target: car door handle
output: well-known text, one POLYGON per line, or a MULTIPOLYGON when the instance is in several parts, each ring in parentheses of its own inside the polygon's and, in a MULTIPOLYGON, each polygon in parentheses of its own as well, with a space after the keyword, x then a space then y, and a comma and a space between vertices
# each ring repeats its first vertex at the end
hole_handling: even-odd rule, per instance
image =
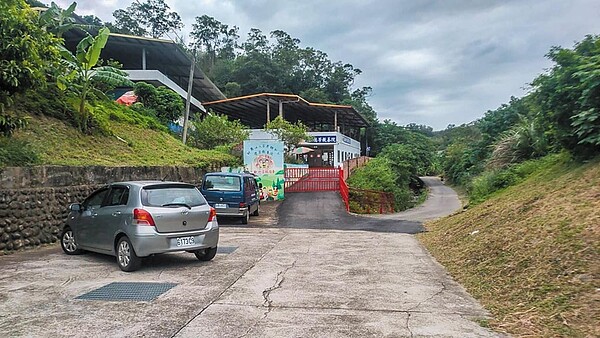
POLYGON ((114 217, 121 215, 121 212, 119 211, 115 211, 117 212, 112 213, 112 216, 116 216, 114 217))

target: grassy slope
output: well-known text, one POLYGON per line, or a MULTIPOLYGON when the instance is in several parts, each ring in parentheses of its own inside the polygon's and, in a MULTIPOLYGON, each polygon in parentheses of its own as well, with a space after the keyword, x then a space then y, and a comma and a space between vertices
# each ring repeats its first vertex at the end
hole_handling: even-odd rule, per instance
POLYGON ((566 162, 560 163, 535 174, 519 185, 509 188, 476 207, 427 225, 429 232, 419 236, 422 241, 439 262, 446 266, 452 275, 491 311, 495 319, 489 323, 493 328, 519 336, 570 337, 600 337, 600 160, 582 166, 566 162))
POLYGON ((116 136, 84 135, 62 121, 57 119, 38 115, 32 117, 27 128, 17 132, 14 137, 18 139, 26 139, 40 155, 43 164, 62 165, 103 165, 116 166, 139 165, 182 165, 200 167, 212 167, 217 168, 230 162, 234 159, 229 155, 213 151, 207 151, 185 146, 171 135, 167 133, 144 128, 140 126, 111 121, 111 129, 116 136))

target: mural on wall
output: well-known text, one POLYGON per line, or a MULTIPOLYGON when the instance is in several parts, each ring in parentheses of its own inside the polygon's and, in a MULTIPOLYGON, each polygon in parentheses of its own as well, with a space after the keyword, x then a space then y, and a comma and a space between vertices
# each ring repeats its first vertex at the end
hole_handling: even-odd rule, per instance
POLYGON ((283 142, 272 140, 246 140, 244 143, 244 164, 248 171, 251 172, 257 176, 257 181, 263 185, 260 194, 261 200, 282 200, 284 196, 284 147, 283 142))

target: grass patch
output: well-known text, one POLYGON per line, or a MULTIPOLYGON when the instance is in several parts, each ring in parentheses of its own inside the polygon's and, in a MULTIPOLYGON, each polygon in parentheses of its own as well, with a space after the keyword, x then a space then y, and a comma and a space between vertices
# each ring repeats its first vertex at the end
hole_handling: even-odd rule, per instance
POLYGON ((51 117, 37 115, 31 117, 29 126, 15 133, 14 137, 15 141, 26 141, 40 158, 40 164, 81 166, 90 165, 124 166, 159 165, 180 165, 207 168, 218 168, 237 164, 238 160, 229 154, 211 150, 203 150, 183 145, 180 140, 159 128, 149 130, 143 119, 140 123, 131 124, 118 119, 112 118, 110 122, 110 128, 112 135, 86 135, 62 121, 51 117))
POLYGON ((461 213, 427 224, 428 231, 418 237, 441 264, 481 302, 495 316, 488 324, 496 330, 519 336, 552 337, 585 337, 600 336, 600 218, 600 160, 581 165, 573 162, 558 160, 547 166, 538 166, 522 182, 494 194, 490 199, 461 213))

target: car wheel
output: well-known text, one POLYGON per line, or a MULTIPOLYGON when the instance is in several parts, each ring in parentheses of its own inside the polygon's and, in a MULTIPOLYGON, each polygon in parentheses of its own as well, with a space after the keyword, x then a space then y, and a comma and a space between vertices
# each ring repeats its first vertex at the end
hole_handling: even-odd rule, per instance
POLYGON ((255 216, 259 216, 260 202, 257 206, 257 208, 253 213, 252 215, 255 216))
POLYGON ((120 238, 117 244, 117 262, 121 270, 128 272, 134 271, 140 268, 142 261, 141 257, 138 257, 129 239, 125 236, 120 238))
POLYGON ((243 217, 242 218, 241 223, 244 224, 248 224, 250 215, 249 208, 248 208, 245 213, 243 217))
POLYGON ((68 255, 75 255, 83 253, 83 250, 79 249, 79 247, 75 240, 74 234, 71 228, 67 227, 66 226, 61 235, 61 246, 64 252, 68 255))
POLYGON ((215 248, 206 248, 208 249, 194 251, 195 256, 201 261, 208 261, 212 260, 215 256, 217 252, 217 247, 213 247, 215 248))

